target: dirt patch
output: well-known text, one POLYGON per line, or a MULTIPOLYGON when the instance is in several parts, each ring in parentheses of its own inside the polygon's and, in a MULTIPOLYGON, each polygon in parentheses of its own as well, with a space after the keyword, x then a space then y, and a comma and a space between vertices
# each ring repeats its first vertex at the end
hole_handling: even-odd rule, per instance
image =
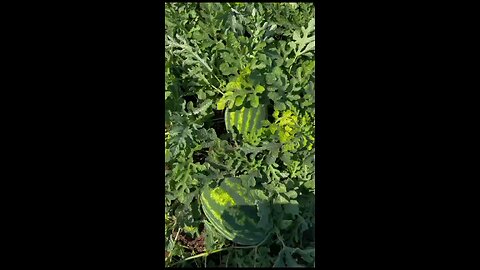
MULTIPOLYGON (((205 251, 205 237, 206 233, 204 229, 200 236, 194 239, 182 232, 179 233, 177 240, 178 241, 180 242, 189 249, 198 253, 201 253, 205 251)), ((171 232, 175 235, 178 233, 175 231, 171 232)))
POLYGON ((214 120, 211 126, 215 131, 218 137, 219 136, 227 133, 224 120, 224 111, 220 110, 213 110, 214 112, 214 116, 215 122, 214 120))

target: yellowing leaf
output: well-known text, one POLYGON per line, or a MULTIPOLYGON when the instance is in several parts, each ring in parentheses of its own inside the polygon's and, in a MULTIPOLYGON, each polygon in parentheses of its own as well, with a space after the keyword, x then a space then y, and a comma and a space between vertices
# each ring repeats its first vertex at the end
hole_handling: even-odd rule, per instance
POLYGON ((217 110, 222 110, 225 108, 226 102, 226 100, 223 96, 217 103, 217 110))
POLYGON ((263 93, 265 90, 265 88, 261 85, 257 85, 255 88, 255 92, 259 93, 263 93))
POLYGON ((243 103, 245 96, 237 96, 235 100, 235 105, 237 106, 241 106, 243 103))

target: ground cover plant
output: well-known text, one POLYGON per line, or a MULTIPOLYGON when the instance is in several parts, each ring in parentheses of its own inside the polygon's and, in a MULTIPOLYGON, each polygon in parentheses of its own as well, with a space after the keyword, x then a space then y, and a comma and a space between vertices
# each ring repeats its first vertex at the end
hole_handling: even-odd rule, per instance
POLYGON ((315 74, 315 11, 313 3, 165 3, 165 267, 314 267, 315 251, 315 74))

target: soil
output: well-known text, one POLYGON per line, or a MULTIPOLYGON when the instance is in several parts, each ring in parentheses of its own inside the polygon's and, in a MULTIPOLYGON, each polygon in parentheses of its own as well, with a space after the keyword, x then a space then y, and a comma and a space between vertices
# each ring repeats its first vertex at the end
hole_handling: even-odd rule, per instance
POLYGON ((207 150, 203 149, 195 152, 194 151, 193 157, 193 161, 196 162, 200 162, 200 164, 203 164, 207 155, 208 155, 207 150))
MULTIPOLYGON (((182 232, 179 233, 177 240, 178 241, 180 242, 189 249, 198 253, 201 253, 205 251, 205 237, 206 233, 204 229, 200 236, 194 239, 190 237, 186 234, 182 232)), ((172 231, 172 234, 176 235, 177 233, 176 231, 172 231)))
MULTIPOLYGON (((219 136, 226 133, 225 122, 222 120, 223 121, 218 121, 218 120, 213 122, 212 127, 215 131, 217 135, 218 136, 219 136)), ((213 110, 214 112, 214 117, 212 118, 217 119, 224 119, 224 111, 220 110, 213 110)))

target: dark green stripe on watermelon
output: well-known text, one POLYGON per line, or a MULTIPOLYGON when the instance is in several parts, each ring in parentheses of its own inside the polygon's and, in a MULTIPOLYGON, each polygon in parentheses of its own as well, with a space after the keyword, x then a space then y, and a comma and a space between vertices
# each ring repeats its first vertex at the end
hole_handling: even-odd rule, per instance
POLYGON ((239 232, 245 230, 246 226, 252 226, 252 227, 256 226, 256 223, 244 216, 240 216, 241 214, 240 209, 236 208, 238 209, 229 209, 228 211, 224 211, 222 215, 223 223, 222 223, 228 231, 239 232), (239 211, 234 211, 237 210, 239 211))
POLYGON ((259 110, 261 106, 260 105, 255 108, 251 108, 249 112, 249 124, 248 129, 250 133, 254 132, 254 122, 256 115, 259 110))
POLYGON ((261 128, 262 127, 262 123, 265 118, 265 110, 263 106, 257 113, 256 115, 254 127, 255 127, 255 130, 257 130, 261 128))
POLYGON ((237 130, 238 128, 240 132, 240 130, 238 124, 240 117, 240 110, 237 109, 234 113, 235 116, 234 117, 235 121, 234 119, 234 126, 237 127, 237 130))

